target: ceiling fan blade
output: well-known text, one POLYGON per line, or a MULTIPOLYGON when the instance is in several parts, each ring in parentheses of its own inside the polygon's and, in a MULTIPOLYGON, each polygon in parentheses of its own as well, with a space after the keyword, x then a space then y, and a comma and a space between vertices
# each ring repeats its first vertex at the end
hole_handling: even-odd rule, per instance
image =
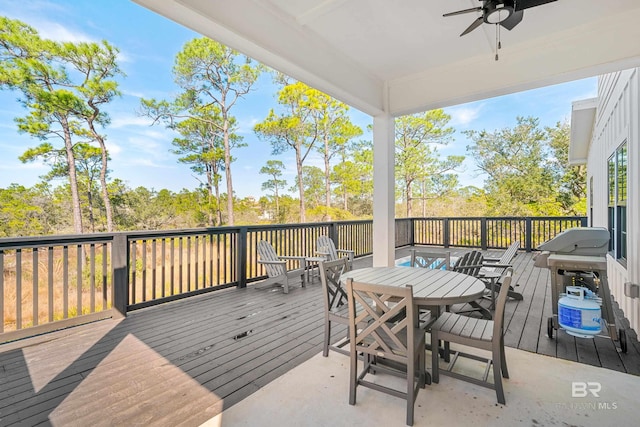
POLYGON ((483 17, 479 17, 459 36, 463 36, 469 33, 480 26, 483 22, 483 17))
POLYGON ((444 14, 443 17, 447 17, 452 16, 474 12, 481 11, 482 9, 482 7, 475 7, 477 8, 472 8, 458 11, 444 14))
POLYGON ((512 13, 509 17, 500 23, 500 25, 508 30, 512 30, 515 26, 521 22, 523 17, 524 12, 522 11, 517 11, 512 13))
POLYGON ((515 0, 515 11, 521 11, 525 9, 530 8, 557 1, 558 0, 515 0))

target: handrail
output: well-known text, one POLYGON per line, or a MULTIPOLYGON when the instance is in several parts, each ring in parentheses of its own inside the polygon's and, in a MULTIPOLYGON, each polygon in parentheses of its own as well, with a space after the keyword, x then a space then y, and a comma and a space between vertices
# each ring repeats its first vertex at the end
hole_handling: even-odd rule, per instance
MULTIPOLYGON (((311 256, 315 254, 317 238, 322 235, 330 236, 339 248, 353 250, 357 258, 373 253, 373 220, 357 220, 313 223, 210 227, 188 229, 5 238, 0 239, 0 342, 80 322, 79 318, 94 319, 124 315, 129 311, 232 286, 242 287, 266 277, 262 266, 258 264, 257 245, 258 240, 268 240, 280 255, 311 256)), ((567 228, 587 225, 586 217, 482 217, 448 218, 396 218, 395 247, 419 245, 435 245, 445 247, 506 248, 514 241, 520 241, 523 249, 529 251, 567 228)))

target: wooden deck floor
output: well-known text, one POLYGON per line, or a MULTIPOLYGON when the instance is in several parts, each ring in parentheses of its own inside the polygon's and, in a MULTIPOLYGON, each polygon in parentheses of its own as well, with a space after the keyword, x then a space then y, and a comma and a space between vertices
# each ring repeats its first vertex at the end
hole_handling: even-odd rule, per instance
MULTIPOLYGON (((103 321, 0 346, 0 425, 175 425, 196 426, 236 403, 284 373, 321 351, 323 320, 320 286, 317 281, 305 288, 295 288, 286 296, 280 290, 230 289, 133 312, 126 319, 103 321)), ((507 302, 507 330, 505 339, 508 346, 633 374, 640 375, 640 346, 633 331, 628 330, 629 352, 621 355, 608 338, 576 339, 561 332, 557 339, 549 340, 546 335, 546 319, 552 312, 548 270, 534 268, 530 254, 522 253, 515 260, 515 283, 525 300, 507 302)), ((355 268, 371 265, 371 258, 356 260, 355 268)), ((398 258, 408 255, 407 249, 397 251, 398 258)))

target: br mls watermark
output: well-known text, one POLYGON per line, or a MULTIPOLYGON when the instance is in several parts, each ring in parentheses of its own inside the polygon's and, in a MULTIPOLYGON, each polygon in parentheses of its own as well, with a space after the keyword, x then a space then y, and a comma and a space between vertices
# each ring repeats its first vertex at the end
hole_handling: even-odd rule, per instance
POLYGON ((598 382, 572 382, 571 397, 576 398, 581 398, 586 397, 590 394, 596 398, 600 397, 599 394, 602 388, 601 384, 598 382))
MULTIPOLYGON (((585 382, 579 381, 575 381, 571 383, 571 397, 576 399, 593 398, 600 399, 602 392, 602 385, 600 382, 590 381, 585 382)), ((563 408, 575 410, 615 410, 618 406, 617 402, 601 401, 603 400, 591 401, 579 400, 568 403, 559 403, 558 406, 563 408)))

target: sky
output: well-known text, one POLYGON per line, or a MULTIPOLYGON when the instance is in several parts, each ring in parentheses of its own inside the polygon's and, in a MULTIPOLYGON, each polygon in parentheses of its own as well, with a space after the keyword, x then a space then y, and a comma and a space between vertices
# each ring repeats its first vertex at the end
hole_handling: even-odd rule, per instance
MULTIPOLYGON (((171 153, 171 141, 176 135, 161 125, 153 126, 148 118, 141 117, 138 113, 141 98, 170 99, 178 93, 171 72, 176 55, 185 43, 201 35, 127 0, 19 0, 0 0, 0 15, 23 21, 36 29, 41 37, 61 41, 107 41, 120 50, 119 65, 127 76, 118 78, 122 95, 105 109, 111 118, 111 124, 104 130, 111 159, 110 163, 111 177, 121 179, 131 188, 142 186, 155 190, 166 189, 174 191, 197 188, 200 182, 187 165, 178 163, 176 155, 171 153)), ((515 125, 517 116, 539 117, 541 126, 554 126, 557 121, 569 120, 573 101, 597 96, 597 78, 590 78, 572 82, 446 108, 445 112, 451 116, 450 125, 456 130, 451 143, 438 149, 441 155, 464 155, 470 142, 462 132, 466 130, 486 130, 490 132, 515 125)), ((254 125, 265 119, 270 109, 277 108, 276 96, 277 88, 266 73, 260 78, 252 91, 234 107, 233 112, 247 147, 237 149, 233 154, 236 159, 232 166, 235 193, 237 197, 262 196, 261 185, 268 178, 258 172, 272 156, 269 143, 259 140, 253 131, 254 125)), ((27 113, 18 102, 19 93, 0 90, 0 189, 14 183, 30 187, 42 180, 38 178, 49 171, 49 166, 39 162, 24 164, 17 159, 27 148, 37 146, 41 141, 18 133, 14 119, 27 113)), ((482 186, 483 175, 479 175, 471 159, 467 158, 459 172, 460 184, 482 186)), ((276 157, 286 165, 285 178, 291 186, 295 181, 295 163, 292 151, 276 157)), ((373 122, 370 116, 351 108, 350 119, 365 131, 363 139, 371 139, 365 128, 373 122)), ((309 165, 322 166, 320 158, 310 158, 309 165)))

